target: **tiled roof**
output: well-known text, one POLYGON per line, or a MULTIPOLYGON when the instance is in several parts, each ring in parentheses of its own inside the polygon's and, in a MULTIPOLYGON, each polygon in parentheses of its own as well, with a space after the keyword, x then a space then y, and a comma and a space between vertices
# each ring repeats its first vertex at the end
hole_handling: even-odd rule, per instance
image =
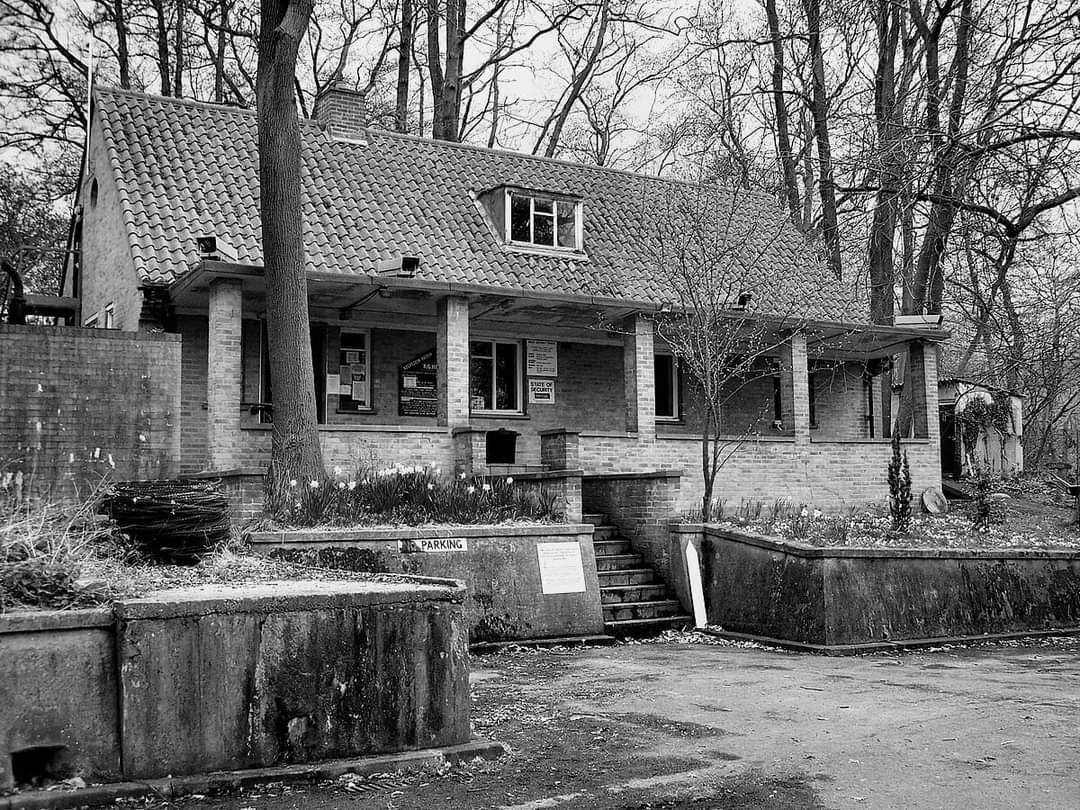
MULTIPOLYGON (((305 258, 310 271, 369 275, 378 259, 398 254, 422 256, 419 279, 577 296, 582 295, 660 302, 671 299, 658 276, 653 236, 656 211, 675 195, 701 195, 702 189, 680 182, 368 129, 365 145, 333 139, 314 121, 302 121, 305 258), (579 196, 583 199, 586 261, 515 251, 504 245, 476 195, 504 184, 579 196)), ((145 283, 170 283, 197 263, 196 236, 210 232, 227 237, 242 263, 261 264, 255 113, 251 111, 97 87, 93 96, 118 184, 137 273, 145 283)), ((757 276, 750 285, 760 308, 786 314, 793 308, 818 319, 863 321, 862 307, 831 277, 773 199, 765 194, 709 190, 719 211, 736 201, 735 225, 756 234, 745 250, 757 276)))

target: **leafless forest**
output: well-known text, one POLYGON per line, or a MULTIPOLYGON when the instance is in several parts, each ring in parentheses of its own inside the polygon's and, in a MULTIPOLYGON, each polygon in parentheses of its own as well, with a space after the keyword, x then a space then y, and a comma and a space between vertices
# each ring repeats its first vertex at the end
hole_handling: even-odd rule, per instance
MULTIPOLYGON (((1080 3, 1048 0, 756 0, 675 4, 638 0, 492 0, 318 0, 299 60, 295 91, 306 114, 320 90, 337 82, 365 93, 373 127, 630 170, 766 190, 817 247, 823 261, 864 300, 868 318, 884 324, 900 313, 942 313, 955 336, 943 359, 943 371, 1025 393, 1027 465, 1075 456, 1080 415, 1080 3)), ((9 254, 22 244, 63 245, 85 135, 88 80, 158 94, 250 107, 255 103, 258 3, 248 0, 0 0, 0 85, 3 125, 0 147, 0 253, 9 254)), ((30 280, 43 292, 54 283, 53 263, 43 256, 30 280)))

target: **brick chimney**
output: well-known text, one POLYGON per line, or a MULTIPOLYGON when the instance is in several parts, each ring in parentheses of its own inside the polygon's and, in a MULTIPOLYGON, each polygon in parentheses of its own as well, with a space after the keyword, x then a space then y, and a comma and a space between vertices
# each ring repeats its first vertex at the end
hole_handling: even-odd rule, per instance
POLYGON ((364 140, 368 119, 365 93, 347 86, 340 80, 326 86, 316 98, 314 108, 314 118, 328 128, 332 137, 364 140))

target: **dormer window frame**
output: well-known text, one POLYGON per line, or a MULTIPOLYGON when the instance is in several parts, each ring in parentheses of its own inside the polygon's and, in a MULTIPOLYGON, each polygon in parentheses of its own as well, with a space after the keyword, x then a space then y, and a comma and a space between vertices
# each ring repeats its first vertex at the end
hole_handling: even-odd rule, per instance
MULTIPOLYGON (((503 187, 504 239, 506 244, 522 250, 541 252, 552 252, 560 254, 580 255, 584 253, 583 212, 583 202, 580 198, 518 187, 503 187), (512 233, 512 202, 515 195, 519 197, 528 198, 530 202, 529 219, 530 241, 514 239, 512 233), (552 202, 552 243, 535 242, 536 200, 548 200, 552 202), (560 204, 569 204, 573 206, 574 214, 574 245, 569 247, 558 244, 558 208, 560 204)), ((546 216, 546 212, 540 212, 540 216, 546 216)))

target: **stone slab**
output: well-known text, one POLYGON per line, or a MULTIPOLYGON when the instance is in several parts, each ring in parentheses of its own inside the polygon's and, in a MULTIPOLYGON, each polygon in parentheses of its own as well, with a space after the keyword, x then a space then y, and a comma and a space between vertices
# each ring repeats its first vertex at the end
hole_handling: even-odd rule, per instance
POLYGON ((465 597, 464 589, 453 580, 428 579, 390 582, 299 580, 243 585, 211 585, 163 590, 143 597, 118 601, 115 607, 116 616, 122 620, 189 617, 239 613, 258 614, 319 610, 339 610, 366 606, 399 605, 444 601, 460 603, 465 597))

